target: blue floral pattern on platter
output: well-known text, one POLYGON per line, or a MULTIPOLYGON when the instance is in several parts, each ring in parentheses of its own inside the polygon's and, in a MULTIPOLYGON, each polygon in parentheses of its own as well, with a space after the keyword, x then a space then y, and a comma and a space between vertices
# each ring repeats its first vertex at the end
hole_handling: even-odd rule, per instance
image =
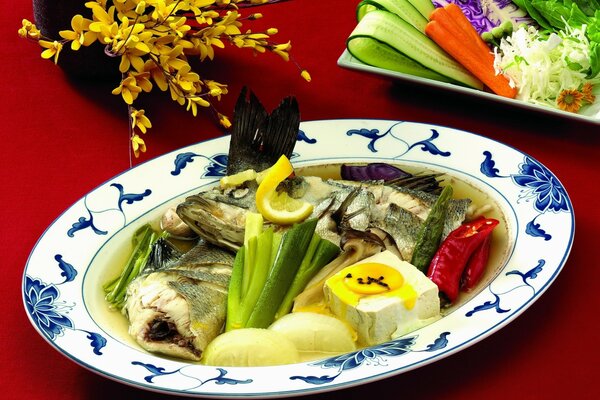
POLYGON ((69 282, 68 278, 65 282, 58 284, 47 284, 38 279, 32 278, 26 275, 24 285, 24 298, 26 309, 30 317, 44 336, 50 340, 56 340, 56 338, 63 335, 66 329, 77 331, 84 332, 95 355, 102 355, 101 349, 105 346, 107 342, 106 338, 99 333, 76 329, 72 320, 67 316, 68 312, 74 308, 75 304, 70 305, 63 301, 59 301, 60 293, 58 286, 65 283, 69 282))
POLYGON ((332 375, 311 376, 303 376, 295 375, 288 378, 291 380, 301 380, 309 384, 319 385, 332 382, 341 374, 345 371, 357 368, 363 365, 381 365, 386 366, 389 357, 396 357, 404 355, 412 351, 431 352, 443 349, 448 345, 447 336, 451 333, 447 332, 443 332, 435 341, 422 350, 412 349, 418 336, 411 336, 399 339, 392 340, 388 342, 363 349, 357 351, 315 362, 310 364, 312 365, 327 369, 336 369, 338 372, 332 375))
POLYGON ((323 360, 276 368, 278 380, 269 379, 269 375, 254 369, 215 368, 170 360, 145 353, 124 342, 104 323, 88 313, 89 301, 82 289, 91 272, 105 259, 110 244, 127 236, 123 232, 136 221, 143 221, 149 210, 157 209, 192 189, 211 184, 226 173, 228 137, 197 144, 137 167, 89 193, 49 227, 34 249, 26 267, 23 282, 24 307, 36 330, 62 352, 99 373, 159 392, 191 396, 238 397, 300 394, 346 387, 358 379, 365 382, 380 377, 388 377, 466 347, 475 339, 487 336, 518 315, 524 307, 534 301, 555 278, 565 263, 573 238, 573 210, 566 191, 554 174, 531 157, 486 138, 444 127, 400 121, 354 120, 334 120, 302 123, 293 157, 296 163, 337 162, 341 159, 422 164, 466 177, 493 192, 513 221, 514 229, 506 262, 489 284, 454 312, 435 323, 410 334, 385 343, 323 360), (117 354, 122 360, 117 366, 109 361, 117 354), (528 245, 536 251, 523 252, 528 245))
POLYGON ((123 220, 123 227, 127 224, 126 214, 122 205, 130 205, 136 202, 139 202, 152 193, 151 189, 147 189, 140 193, 125 193, 123 185, 117 183, 113 183, 109 186, 116 188, 119 194, 115 205, 110 207, 97 210, 93 210, 87 205, 87 201, 84 202, 88 217, 80 217, 77 222, 73 223, 71 228, 67 232, 68 237, 74 237, 75 233, 84 229, 89 228, 97 235, 107 235, 109 231, 101 230, 95 225, 94 220, 96 216, 101 216, 107 212, 113 210, 117 210, 121 213, 123 220))

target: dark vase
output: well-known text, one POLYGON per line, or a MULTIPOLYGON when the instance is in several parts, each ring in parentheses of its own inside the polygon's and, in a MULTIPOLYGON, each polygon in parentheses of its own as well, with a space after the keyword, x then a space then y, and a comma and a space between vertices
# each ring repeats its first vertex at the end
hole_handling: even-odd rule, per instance
MULTIPOLYGON (((84 79, 119 79, 120 75, 118 67, 120 61, 118 57, 110 57, 104 53, 104 46, 100 43, 96 42, 88 47, 81 47, 78 51, 74 51, 70 48, 70 44, 65 45, 58 58, 58 64, 68 75, 84 79)), ((71 20, 74 15, 79 14, 86 18, 91 18, 91 10, 85 6, 85 0, 33 0, 33 8, 35 23, 43 35, 56 40, 60 40, 59 30, 71 30, 71 20)))

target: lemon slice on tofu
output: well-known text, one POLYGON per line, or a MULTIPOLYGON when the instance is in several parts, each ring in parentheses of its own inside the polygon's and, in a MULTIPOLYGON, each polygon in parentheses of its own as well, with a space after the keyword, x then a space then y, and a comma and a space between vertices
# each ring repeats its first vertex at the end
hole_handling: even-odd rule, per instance
POLYGON ((264 176, 256 192, 256 206, 258 211, 262 214, 264 218, 274 223, 286 225, 292 224, 306 219, 312 213, 313 207, 310 203, 289 197, 285 192, 278 193, 276 189, 279 184, 293 173, 293 166, 287 157, 283 155, 267 172, 264 176))

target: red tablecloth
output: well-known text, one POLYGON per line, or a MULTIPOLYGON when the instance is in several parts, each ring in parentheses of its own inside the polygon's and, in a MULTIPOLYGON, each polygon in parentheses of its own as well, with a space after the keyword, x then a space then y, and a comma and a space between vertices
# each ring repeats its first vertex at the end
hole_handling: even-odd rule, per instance
MULTIPOLYGON (((598 169, 600 125, 580 123, 454 94, 431 90, 339 68, 335 63, 353 26, 355 1, 345 0, 314 1, 296 0, 263 8, 263 26, 279 27, 279 41, 291 40, 295 59, 312 73, 313 83, 303 81, 292 63, 285 63, 271 54, 254 57, 250 51, 227 51, 203 71, 215 79, 229 84, 230 94, 221 101, 220 109, 229 115, 240 88, 248 84, 268 107, 274 107, 280 98, 292 93, 298 97, 304 120, 343 118, 378 118, 433 123, 471 131, 505 143, 533 156, 555 172, 569 193, 578 219, 574 245, 566 266, 553 285, 531 308, 501 331, 463 351, 428 366, 375 383, 308 398, 354 398, 385 394, 386 398, 404 397, 414 399, 598 398, 598 320, 600 265, 597 253, 600 227, 598 169)), ((0 170, 3 215, 1 248, 2 311, 3 327, 0 331, 0 397, 4 399, 102 399, 113 398, 160 399, 170 397, 132 388, 87 371, 58 353, 41 338, 30 324, 23 309, 21 289, 23 269, 29 253, 46 227, 66 208, 101 183, 129 168, 126 106, 110 91, 117 83, 79 82, 71 79, 50 62, 41 60, 39 47, 16 36, 22 18, 33 19, 31 0, 17 0, 3 5, 0 75, 3 101, 0 106, 2 166, 0 170)), ((141 107, 146 109, 154 126, 146 137, 149 149, 136 163, 192 143, 223 134, 206 112, 195 118, 161 92, 141 97, 141 107)))

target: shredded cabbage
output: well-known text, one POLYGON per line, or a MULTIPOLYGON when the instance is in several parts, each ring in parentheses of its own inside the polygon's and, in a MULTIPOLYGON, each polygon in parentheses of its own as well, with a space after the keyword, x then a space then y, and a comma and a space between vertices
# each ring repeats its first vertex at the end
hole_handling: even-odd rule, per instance
POLYGON ((590 44, 585 34, 585 24, 580 28, 571 28, 567 26, 566 30, 544 36, 534 27, 523 27, 515 31, 509 36, 502 39, 499 46, 494 49, 495 55, 495 66, 498 72, 501 72, 510 79, 511 84, 518 88, 517 98, 524 101, 557 108, 556 99, 563 90, 576 90, 581 88, 584 83, 596 84, 600 82, 600 75, 589 79, 587 77, 591 70, 589 48, 590 44))

